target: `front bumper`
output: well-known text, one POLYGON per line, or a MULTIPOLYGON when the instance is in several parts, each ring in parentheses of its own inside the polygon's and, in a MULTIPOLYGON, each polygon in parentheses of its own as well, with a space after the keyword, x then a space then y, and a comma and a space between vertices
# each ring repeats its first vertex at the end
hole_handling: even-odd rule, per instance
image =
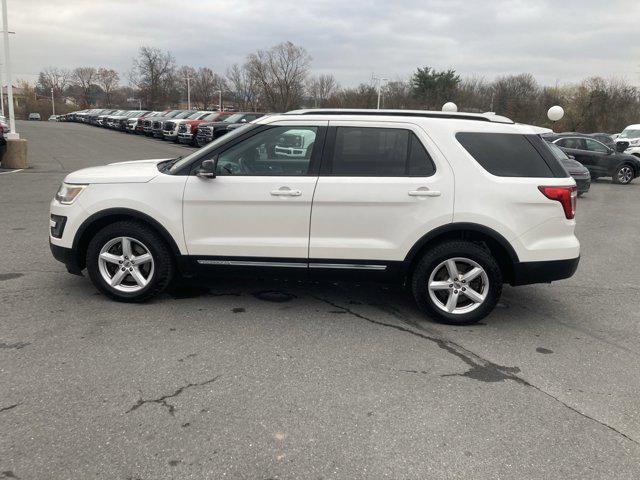
POLYGON ((190 133, 178 133, 178 141, 181 143, 191 143, 194 137, 194 135, 190 133))
POLYGON ((82 275, 82 269, 78 263, 78 259, 76 254, 74 250, 53 244, 50 239, 49 245, 52 253, 55 259, 65 264, 66 268, 68 272, 77 275, 82 275))
POLYGON ((572 259, 548 261, 522 262, 518 262, 513 265, 513 278, 511 284, 515 286, 542 283, 549 283, 571 277, 576 271, 581 257, 577 257, 572 259))
POLYGON ((213 137, 209 136, 201 135, 198 134, 196 137, 196 141, 198 146, 203 146, 213 141, 213 137))
POLYGON ((174 140, 178 138, 178 136, 177 129, 172 131, 167 131, 163 130, 162 133, 163 138, 166 140, 174 140))

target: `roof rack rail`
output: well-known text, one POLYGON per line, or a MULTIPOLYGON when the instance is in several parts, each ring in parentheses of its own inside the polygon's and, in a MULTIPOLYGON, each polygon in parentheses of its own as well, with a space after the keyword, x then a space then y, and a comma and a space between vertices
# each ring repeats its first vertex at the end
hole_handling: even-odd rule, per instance
POLYGON ((514 124, 512 120, 506 117, 493 114, 483 113, 445 112, 421 110, 388 110, 366 109, 330 109, 302 109, 286 112, 285 115, 311 115, 315 114, 320 115, 375 115, 407 117, 439 118, 448 119, 470 120, 514 124))

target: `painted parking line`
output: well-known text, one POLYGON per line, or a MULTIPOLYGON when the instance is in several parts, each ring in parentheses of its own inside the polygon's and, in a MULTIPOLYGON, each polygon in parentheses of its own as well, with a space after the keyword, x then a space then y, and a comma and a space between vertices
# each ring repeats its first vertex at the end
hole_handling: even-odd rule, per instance
POLYGON ((7 174, 15 173, 25 170, 23 169, 15 169, 17 170, 2 172, 0 172, 0 175, 7 174))

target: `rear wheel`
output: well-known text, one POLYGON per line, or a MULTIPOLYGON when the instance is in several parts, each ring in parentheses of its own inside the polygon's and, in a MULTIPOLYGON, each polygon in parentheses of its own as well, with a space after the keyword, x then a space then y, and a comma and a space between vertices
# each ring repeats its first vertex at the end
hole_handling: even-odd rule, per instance
POLYGON ((623 164, 625 165, 620 166, 614 174, 612 178, 614 183, 619 184, 630 184, 634 177, 634 171, 632 166, 627 164, 623 164))
POLYGON ((123 221, 106 226, 93 237, 88 246, 86 262, 90 279, 99 290, 111 298, 126 302, 140 302, 148 299, 164 290, 170 282, 174 274, 174 268, 172 255, 168 247, 155 231, 143 224, 131 221, 123 221))
POLYGON ((412 289, 414 297, 420 309, 438 322, 452 324, 469 324, 477 322, 489 314, 494 308, 500 297, 502 289, 502 276, 499 266, 489 251, 471 242, 453 241, 441 244, 428 251, 420 261, 414 272, 412 280, 412 289))

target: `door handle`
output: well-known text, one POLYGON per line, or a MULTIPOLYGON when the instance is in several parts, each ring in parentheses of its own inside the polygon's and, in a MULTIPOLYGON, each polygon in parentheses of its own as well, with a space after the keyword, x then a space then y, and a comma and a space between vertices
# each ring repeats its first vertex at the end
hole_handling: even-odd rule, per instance
POLYGON ((302 195, 302 191, 298 189, 291 189, 288 187, 280 187, 282 188, 275 190, 273 190, 269 193, 273 196, 300 196, 302 195))
POLYGON ((414 197, 437 197, 441 195, 441 191, 429 190, 425 188, 426 189, 421 189, 409 191, 407 195, 414 197))

